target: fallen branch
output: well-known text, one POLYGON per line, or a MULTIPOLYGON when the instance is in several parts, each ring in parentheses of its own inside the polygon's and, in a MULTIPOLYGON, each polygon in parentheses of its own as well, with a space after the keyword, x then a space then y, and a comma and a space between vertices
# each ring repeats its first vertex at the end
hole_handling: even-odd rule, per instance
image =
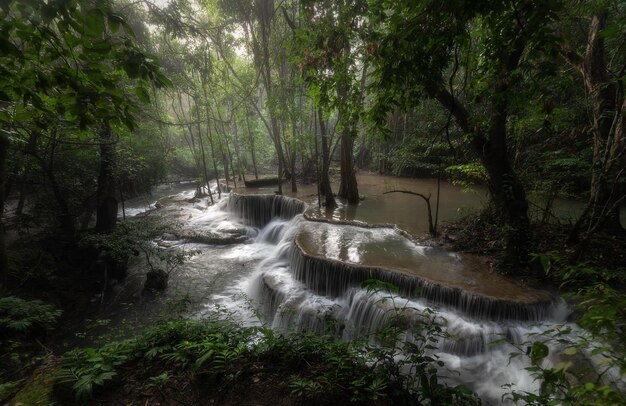
POLYGON ((429 232, 433 237, 437 237, 437 231, 433 224, 432 215, 432 211, 430 201, 431 195, 426 196, 426 195, 416 192, 404 190, 393 190, 382 193, 384 194, 397 193, 401 193, 413 195, 421 197, 425 202, 427 206, 428 214, 429 232))

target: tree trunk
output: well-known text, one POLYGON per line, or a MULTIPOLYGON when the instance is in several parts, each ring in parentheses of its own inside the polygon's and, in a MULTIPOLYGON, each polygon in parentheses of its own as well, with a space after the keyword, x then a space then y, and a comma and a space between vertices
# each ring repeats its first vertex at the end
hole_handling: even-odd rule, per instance
MULTIPOLYGON (((75 231, 74 218, 70 212, 69 206, 62 192, 52 168, 43 167, 44 172, 50 183, 54 197, 59 207, 60 213, 58 217, 59 222, 64 234, 71 239, 73 239, 75 235, 75 231)), ((116 215, 117 217, 117 210, 116 215)))
POLYGON ((115 177, 114 172, 116 161, 115 142, 113 134, 109 124, 104 122, 100 130, 100 168, 98 180, 97 195, 96 231, 102 233, 108 233, 114 230, 117 220, 118 202, 115 196, 115 177))
POLYGON ((318 109, 318 115, 322 145, 322 170, 320 176, 320 193, 324 196, 326 209, 334 209, 337 205, 335 200, 333 194, 329 178, 330 154, 329 149, 329 143, 327 131, 324 120, 322 111, 318 109))
POLYGON ((218 198, 221 199, 221 188, 219 182, 219 174, 216 161, 217 162, 215 154, 215 149, 213 141, 212 133, 210 124, 210 120, 209 119, 207 123, 209 144, 211 151, 211 155, 214 169, 216 178, 218 194, 218 198))
POLYGON ((250 146, 251 154, 255 178, 256 179, 258 180, 258 172, 256 160, 256 156, 254 139, 254 135, 251 131, 249 122, 249 118, 246 114, 246 123, 247 127, 250 146))
MULTIPOLYGON (((597 230, 601 228, 614 233, 625 231, 620 224, 618 202, 624 195, 619 186, 620 171, 625 166, 625 139, 626 125, 623 113, 626 108, 626 101, 622 89, 612 81, 608 74, 610 70, 607 64, 606 55, 605 39, 602 33, 607 24, 608 10, 603 10, 592 16, 584 56, 578 55, 568 43, 562 48, 562 55, 570 64, 578 69, 582 75, 586 91, 590 99, 593 122, 594 145, 591 171, 592 175, 589 200, 585 210, 574 226, 568 238, 567 245, 577 245, 581 240, 580 233, 589 234, 591 230, 597 230)), ((588 239, 591 235, 584 235, 582 240, 588 239)))
POLYGON ((234 146, 237 163, 238 180, 245 182, 245 174, 241 162, 241 155, 239 142, 239 138, 237 122, 235 117, 234 124, 234 146))
POLYGON ((501 70, 493 79, 493 93, 490 98, 490 106, 489 127, 486 135, 477 123, 475 128, 470 128, 468 111, 456 97, 447 90, 442 89, 434 96, 453 115, 462 131, 469 136, 473 150, 480 159, 488 174, 490 195, 497 217, 496 221, 504 227, 505 248, 504 257, 500 265, 501 271, 508 272, 528 263, 534 247, 534 240, 531 234, 527 200, 524 187, 510 162, 507 141, 506 127, 509 104, 509 92, 514 78, 512 74, 518 66, 526 46, 525 34, 521 31, 514 37, 509 54, 501 58, 501 70))
POLYGON ((353 160, 353 152, 354 138, 350 126, 345 126, 341 135, 341 163, 340 161, 341 177, 338 196, 347 200, 349 204, 355 204, 359 202, 359 194, 353 160))
POLYGON ((285 161, 283 152, 282 145, 280 138, 280 134, 278 122, 270 107, 270 116, 271 127, 273 135, 272 136, 277 154, 278 166, 278 189, 277 193, 282 196, 282 182, 285 165, 285 161))
POLYGON ((528 205, 524 187, 514 170, 509 159, 506 137, 506 123, 508 111, 508 104, 506 96, 508 85, 506 80, 502 80, 496 87, 491 106, 490 126, 486 137, 478 124, 473 130, 469 126, 469 115, 463 105, 451 94, 445 89, 435 96, 445 108, 451 111, 463 132, 471 137, 471 145, 487 172, 489 180, 489 190, 492 203, 497 216, 496 221, 505 226, 505 250, 501 268, 505 271, 516 268, 520 265, 528 263, 534 245, 530 227, 530 221, 528 215, 528 205))
POLYGON ((62 231, 66 237, 73 239, 75 235, 75 231, 74 216, 70 213, 70 209, 66 198, 57 180, 55 173, 55 153, 57 145, 56 138, 57 131, 55 127, 51 132, 50 153, 49 162, 46 162, 44 158, 39 155, 36 149, 37 141, 42 135, 37 132, 31 132, 29 143, 31 145, 27 150, 30 155, 38 162, 42 171, 49 183, 55 200, 58 206, 58 213, 57 218, 62 231))
MULTIPOLYGON (((291 180, 291 191, 296 194, 297 191, 296 170, 297 151, 294 145, 292 145, 296 143, 292 143, 291 148, 290 166, 291 180)), ((297 128, 296 124, 295 119, 292 119, 292 127, 293 137, 296 137, 297 128)))
MULTIPOLYGON (((204 183, 207 188, 207 191, 209 195, 211 204, 213 205, 214 201, 211 189, 210 188, 209 178, 206 160, 206 156, 201 128, 201 122, 200 111, 198 103, 196 101, 196 110, 198 122, 197 126, 198 128, 198 136, 201 153, 202 163, 204 178, 204 183)), ((207 125, 209 125, 208 120, 207 121, 207 125)))
POLYGON ((8 258, 6 249, 5 232, 3 218, 4 220, 5 192, 7 173, 7 161, 8 150, 10 143, 8 137, 0 134, 0 292, 4 292, 7 287, 8 265, 8 258))

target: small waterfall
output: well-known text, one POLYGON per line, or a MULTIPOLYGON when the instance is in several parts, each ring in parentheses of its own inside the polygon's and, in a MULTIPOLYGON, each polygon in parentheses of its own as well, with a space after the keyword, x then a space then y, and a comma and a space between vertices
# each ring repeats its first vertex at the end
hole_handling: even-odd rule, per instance
POLYGON ((289 222, 279 219, 275 219, 262 229, 260 231, 256 238, 256 242, 265 243, 276 245, 280 242, 283 237, 285 232, 289 225, 289 222))
MULTIPOLYGON (((221 210, 235 215, 250 228, 258 232, 246 248, 260 260, 254 273, 243 278, 233 288, 233 293, 223 298, 230 304, 237 293, 246 297, 264 323, 280 331, 298 331, 333 334, 346 340, 365 338, 377 344, 377 334, 392 323, 398 323, 408 331, 399 338, 410 342, 417 338, 412 332, 420 331, 422 322, 430 320, 429 308, 438 307, 437 318, 446 336, 435 343, 436 348, 428 350, 458 374, 441 371, 453 384, 465 384, 477 391, 486 402, 500 403, 504 390, 500 386, 515 381, 519 390, 538 391, 539 384, 525 369, 528 365, 524 357, 509 358, 528 338, 542 331, 541 323, 563 323, 567 314, 564 305, 544 295, 521 289, 522 295, 490 295, 493 290, 467 288, 444 279, 431 276, 444 266, 455 272, 467 265, 462 258, 429 248, 408 243, 392 229, 367 229, 352 225, 325 225, 303 219, 305 204, 299 200, 275 195, 231 195, 221 210), (398 286, 398 292, 369 292, 361 285, 370 278, 398 286), (410 261, 397 260, 393 255, 412 258, 417 266, 409 268, 410 261), (490 344, 503 338, 508 342, 496 345, 490 344), (366 262, 375 255, 378 262, 366 262), (340 233, 331 227, 343 227, 340 233)), ((236 301, 229 308, 244 306, 236 301)), ((232 255, 243 255, 241 248, 232 255)), ((476 284, 484 283, 477 277, 476 284)))
POLYGON ((305 254, 296 241, 290 252, 291 269, 296 279, 302 282, 310 289, 318 294, 335 298, 344 295, 349 288, 358 287, 366 280, 373 279, 393 284, 399 289, 399 295, 407 297, 421 297, 437 305, 442 305, 454 308, 470 316, 481 319, 498 320, 538 321, 546 318, 551 312, 552 302, 547 300, 533 303, 522 303, 476 295, 458 288, 436 284, 416 276, 406 274, 399 272, 347 263, 309 255, 305 254))
POLYGON ((230 213, 234 214, 248 225, 255 227, 261 228, 267 225, 273 218, 277 217, 288 220, 304 212, 306 208, 306 204, 300 200, 280 195, 247 195, 231 194, 228 200, 227 208, 230 213))

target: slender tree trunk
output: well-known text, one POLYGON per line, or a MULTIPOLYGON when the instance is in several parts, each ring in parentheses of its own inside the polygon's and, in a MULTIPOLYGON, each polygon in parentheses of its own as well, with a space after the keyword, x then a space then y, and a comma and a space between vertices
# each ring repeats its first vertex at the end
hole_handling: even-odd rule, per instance
POLYGON ((274 115, 270 111, 271 118, 270 118, 273 135, 274 143, 277 154, 278 166, 278 194, 282 196, 282 183, 284 171, 285 165, 284 167, 285 160, 282 147, 282 144, 280 140, 280 135, 278 122, 274 115))
POLYGON ((97 194, 96 227, 96 231, 103 233, 108 233, 114 230, 117 220, 118 202, 115 196, 115 179, 114 172, 116 161, 115 142, 113 133, 108 123, 104 122, 101 126, 100 133, 100 168, 98 180, 97 194))
POLYGON ((0 134, 0 292, 4 292, 7 288, 8 266, 8 260, 5 236, 4 217, 4 210, 6 197, 5 193, 7 174, 7 160, 8 150, 10 143, 8 137, 0 134))
MULTIPOLYGON (((297 191, 297 184, 295 170, 296 172, 296 167, 297 153, 295 147, 292 142, 291 149, 290 165, 291 181, 291 191, 295 194, 297 191)), ((292 125, 293 137, 296 137, 297 128, 295 120, 292 120, 292 125)))
POLYGON ((233 156, 232 151, 229 144, 228 139, 227 140, 225 136, 225 141, 226 151, 231 171, 233 183, 233 187, 235 188, 237 187, 236 178, 236 171, 233 156))
POLYGON ((251 131, 249 122, 249 118, 247 114, 246 115, 246 122, 250 147, 251 156, 252 160, 255 178, 256 179, 258 180, 258 173, 255 148, 254 135, 251 131))
POLYGON ((218 198, 221 199, 221 188, 219 182, 219 174, 216 162, 217 162, 215 154, 215 150, 214 145, 211 129, 210 121, 209 118, 207 123, 208 133, 208 138, 210 146, 212 159, 215 173, 216 177, 217 186, 218 194, 218 198))
MULTIPOLYGON (((205 185, 207 189, 210 199, 212 206, 214 203, 214 201, 211 189, 210 190, 209 177, 207 167, 205 150, 204 146, 203 137, 201 129, 201 120, 199 108, 198 104, 196 102, 196 109, 198 124, 197 123, 198 131, 198 136, 201 153, 202 162, 205 185)), ((206 125, 209 125, 208 121, 206 125)))
POLYGON ((239 141, 238 128, 236 118, 234 121, 234 145, 235 153, 237 161, 237 167, 238 177, 239 181, 244 181, 245 183, 245 175, 242 168, 239 141))
MULTIPOLYGON (((602 33, 606 26, 609 15, 608 10, 604 9, 592 16, 584 55, 580 55, 566 42, 562 48, 561 53, 565 60, 580 71, 590 100, 593 119, 593 129, 594 145, 591 171, 592 175, 589 200, 586 208, 571 230, 567 243, 572 246, 590 238, 592 233, 601 228, 614 233, 624 233, 619 217, 619 202, 625 195, 619 184, 620 171, 626 166, 626 119, 623 114, 626 108, 623 87, 610 78, 606 52, 605 39, 602 33)), ((622 76, 625 68, 617 76, 622 76)), ((576 255, 582 256, 582 251, 576 255)))
MULTIPOLYGON (((73 239, 75 235, 75 230, 74 219, 70 211, 67 201, 64 196, 58 183, 54 172, 52 168, 43 168, 44 172, 50 183, 54 197, 59 207, 60 214, 58 216, 59 221, 64 234, 71 239, 73 239)), ((116 210, 116 217, 117 215, 117 208, 116 210)))
POLYGON ((73 239, 75 235, 75 230, 74 217, 70 212, 69 204, 57 180, 55 172, 55 154, 57 145, 56 140, 56 129, 53 129, 51 134, 50 151, 50 156, 48 164, 37 152, 35 146, 41 134, 37 133, 31 133, 31 139, 29 143, 32 147, 27 150, 35 159, 39 164, 42 171, 48 181, 52 191, 53 195, 58 206, 58 213, 57 217, 61 229, 66 237, 73 239))

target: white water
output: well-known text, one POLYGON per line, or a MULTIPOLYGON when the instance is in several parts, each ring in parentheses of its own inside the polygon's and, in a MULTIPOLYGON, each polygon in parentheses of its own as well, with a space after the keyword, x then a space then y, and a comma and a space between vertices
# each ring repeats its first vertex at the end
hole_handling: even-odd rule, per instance
MULTIPOLYGON (((275 219, 255 233, 250 232, 250 243, 224 252, 222 258, 237 260, 261 260, 253 272, 237 280, 228 287, 208 300, 206 307, 211 309, 218 308, 231 314, 246 324, 253 325, 265 324, 282 331, 296 330, 334 333, 347 340, 371 336, 383 327, 396 310, 401 309, 410 324, 419 320, 421 312, 433 303, 396 296, 391 301, 389 293, 369 293, 358 286, 349 288, 340 297, 330 297, 314 293, 306 284, 294 278, 294 270, 290 254, 294 248, 294 238, 301 230, 317 226, 298 215, 291 220, 275 219)), ((492 346, 488 343, 504 338, 526 349, 522 344, 532 339, 527 334, 536 334, 549 327, 564 323, 567 312, 563 305, 552 306, 548 317, 540 322, 520 322, 513 320, 494 321, 468 318, 449 308, 439 308, 438 313, 450 337, 439 342, 435 354, 444 362, 447 370, 442 370, 450 385, 465 384, 478 393, 486 404, 501 404, 502 396, 508 391, 501 386, 512 382, 518 391, 536 392, 540 385, 524 368, 531 366, 526 355, 510 359, 510 353, 520 351, 509 343, 492 346)), ((232 214, 224 211, 227 205, 221 204, 198 218, 198 223, 219 230, 232 214)), ((424 247, 417 247, 414 255, 427 255, 424 247)), ((557 360, 545 359, 546 367, 557 360)), ((377 233, 375 228, 367 232, 377 233)), ((390 230, 380 230, 386 234, 390 230)))
MULTIPOLYGON (((410 326, 419 322, 424 308, 437 306, 425 300, 382 293, 371 294, 357 285, 347 285, 335 295, 320 294, 296 277, 298 263, 294 261, 294 239, 303 230, 329 229, 326 224, 307 221, 300 214, 291 219, 275 218, 259 228, 246 225, 255 221, 237 217, 226 197, 212 207, 203 202, 194 202, 183 209, 175 205, 162 209, 168 217, 178 216, 187 228, 221 234, 239 233, 248 236, 248 243, 222 247, 206 247, 204 252, 186 266, 200 274, 204 269, 215 268, 212 274, 219 274, 219 264, 229 264, 227 275, 205 301, 205 311, 221 311, 247 325, 267 325, 281 331, 301 330, 319 332, 330 332, 347 340, 363 337, 373 337, 399 309, 410 326), (237 269, 240 265, 241 276, 237 277, 237 269)), ((431 352, 446 364, 441 371, 450 385, 465 384, 480 395, 485 404, 500 404, 507 391, 502 385, 513 384, 516 391, 538 392, 539 383, 524 369, 531 365, 526 355, 511 358, 511 353, 526 352, 525 343, 537 339, 529 336, 554 326, 564 325, 576 330, 574 326, 564 322, 569 312, 563 304, 558 303, 542 313, 542 320, 525 322, 505 318, 496 320, 479 317, 471 317, 450 306, 438 305, 438 314, 449 337, 437 343, 437 349, 431 352), (493 346, 488 344, 505 337, 508 342, 493 346)), ((359 227, 350 226, 359 236, 353 240, 344 238, 335 246, 327 244, 323 247, 335 261, 341 259, 337 250, 339 243, 343 245, 349 260, 357 261, 360 254, 357 245, 366 244, 393 232, 389 229, 368 229, 359 234, 359 227)), ((398 254, 417 258, 440 254, 411 242, 399 244, 404 252, 398 254)), ((544 366, 550 366, 562 361, 557 348, 551 348, 551 355, 544 360, 544 366)), ((292 212, 289 201, 280 203, 281 211, 292 212)), ((182 193, 173 200, 187 200, 188 196, 182 193)), ((259 212, 248 208, 239 214, 259 212)), ((458 257, 450 255, 451 263, 456 264, 458 257)))

